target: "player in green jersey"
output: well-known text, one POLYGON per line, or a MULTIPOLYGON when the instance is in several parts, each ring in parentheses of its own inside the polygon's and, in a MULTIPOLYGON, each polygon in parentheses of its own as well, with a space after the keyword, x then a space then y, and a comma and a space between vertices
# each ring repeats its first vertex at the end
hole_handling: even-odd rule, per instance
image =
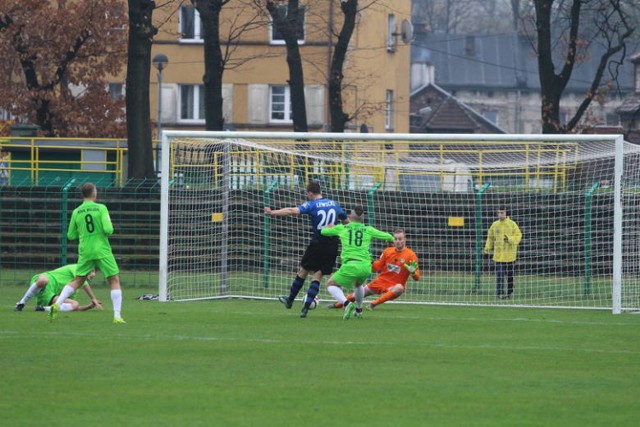
POLYGON ((362 317, 362 306, 364 298, 364 292, 362 285, 368 278, 372 270, 372 257, 369 249, 373 238, 394 242, 394 236, 388 233, 380 231, 373 227, 364 225, 364 210, 360 207, 355 207, 349 216, 349 223, 345 225, 338 225, 328 228, 323 228, 320 233, 325 236, 339 236, 341 244, 341 265, 338 271, 330 277, 326 284, 328 292, 339 302, 344 305, 344 320, 349 319, 355 310, 356 317, 362 317), (349 303, 341 287, 345 288, 354 286, 355 304, 349 303))
MULTIPOLYGON (((98 268, 106 278, 111 287, 111 297, 114 313, 113 323, 126 323, 121 316, 122 292, 119 277, 119 269, 112 251, 108 238, 114 231, 107 206, 96 202, 97 196, 97 190, 95 185, 91 183, 84 183, 80 189, 84 202, 73 211, 67 234, 69 240, 79 239, 78 252, 79 256, 77 266, 76 277, 63 288, 59 298, 63 301, 80 287, 88 275, 94 268, 98 268)), ((49 316, 51 320, 55 320, 59 309, 58 304, 53 304, 49 316)))
POLYGON ((71 264, 49 271, 34 275, 31 279, 29 288, 19 302, 15 305, 15 311, 22 311, 29 300, 35 296, 36 298, 36 311, 49 311, 52 304, 58 302, 60 311, 82 311, 97 307, 102 309, 101 302, 96 299, 89 284, 97 272, 93 269, 87 277, 87 280, 82 284, 82 288, 87 294, 92 301, 90 305, 80 306, 75 299, 75 292, 62 302, 58 301, 58 297, 65 284, 74 279, 76 274, 76 264, 71 264))

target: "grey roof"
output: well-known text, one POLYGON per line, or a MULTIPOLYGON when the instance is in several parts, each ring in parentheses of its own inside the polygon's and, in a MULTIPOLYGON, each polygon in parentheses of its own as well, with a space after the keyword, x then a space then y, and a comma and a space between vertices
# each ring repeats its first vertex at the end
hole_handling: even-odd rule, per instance
POLYGON ((432 90, 440 94, 442 98, 442 102, 434 106, 434 110, 427 114, 423 115, 424 121, 418 126, 422 128, 440 129, 444 128, 451 129, 467 129, 471 128, 475 130, 481 129, 495 133, 505 133, 507 132, 484 117, 472 108, 460 101, 436 84, 430 83, 415 90, 410 96, 414 97, 429 90, 432 90))
MULTIPOLYGON (((539 90, 540 86, 537 61, 530 41, 526 38, 515 34, 499 35, 457 35, 418 33, 415 37, 411 50, 412 62, 426 62, 435 65, 435 80, 437 84, 449 90, 457 88, 498 89, 521 88, 526 89, 539 90)), ((602 48, 594 44, 591 49, 591 59, 575 65, 567 90, 579 92, 587 90, 596 69, 602 48)), ((633 89, 633 66, 628 55, 619 71, 618 81, 622 91, 627 92, 633 89)), ((636 52, 640 47, 640 42, 627 47, 627 52, 636 52)), ((611 79, 612 75, 606 71, 604 79, 611 79)), ((560 61, 556 61, 556 66, 558 70, 560 61)), ((615 58, 621 58, 619 53, 615 58)))

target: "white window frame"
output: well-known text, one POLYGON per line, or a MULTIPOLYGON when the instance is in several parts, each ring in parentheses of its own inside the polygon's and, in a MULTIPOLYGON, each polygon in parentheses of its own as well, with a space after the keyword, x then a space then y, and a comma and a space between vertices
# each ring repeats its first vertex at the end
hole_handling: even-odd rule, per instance
POLYGON ((204 84, 179 84, 178 109, 178 122, 185 124, 201 124, 205 123, 204 110, 200 113, 200 101, 204 96, 204 84), (192 105, 191 106, 193 113, 192 117, 183 118, 183 102, 182 104, 183 92, 188 88, 193 88, 192 105))
POLYGON ((393 109, 394 99, 394 94, 393 90, 387 89, 385 96, 385 130, 389 131, 393 131, 394 127, 394 113, 393 109))
POLYGON ((387 19, 388 23, 387 47, 387 52, 395 52, 397 43, 396 36, 397 35, 396 30, 396 18, 395 14, 389 14, 387 19))
MULTIPOLYGON (((270 15, 269 21, 270 19, 269 28, 269 43, 273 45, 284 45, 286 40, 282 39, 274 39, 274 28, 273 19, 270 15)), ((306 6, 300 6, 298 11, 302 12, 302 38, 297 39, 298 44, 304 44, 306 39, 306 6)), ((288 5, 280 5, 277 9, 286 9, 288 5)))
POLYGON ((179 16, 179 25, 180 43, 202 43, 203 41, 201 34, 201 21, 198 10, 192 6, 184 5, 180 7, 179 16), (193 27, 194 25, 193 33, 194 33, 193 37, 184 37, 184 33, 183 29, 184 25, 183 18, 183 14, 186 13, 186 10, 190 10, 194 13, 193 20, 193 27))
POLYGON ((287 85, 271 85, 269 88, 269 122, 278 124, 285 123, 289 124, 293 122, 292 115, 291 100, 290 87, 287 85), (284 89, 284 99, 283 103, 285 107, 284 111, 279 110, 275 111, 273 107, 274 107, 274 95, 275 97, 274 89, 284 89), (273 116, 276 112, 285 114, 283 119, 275 118, 273 116))

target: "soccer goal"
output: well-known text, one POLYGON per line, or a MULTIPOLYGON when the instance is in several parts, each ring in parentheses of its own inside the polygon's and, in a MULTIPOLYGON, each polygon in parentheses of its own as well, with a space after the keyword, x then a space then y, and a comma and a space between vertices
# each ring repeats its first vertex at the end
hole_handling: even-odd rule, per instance
MULTIPOLYGON (((165 131, 162 137, 162 170, 160 272, 160 301, 235 298, 271 299, 287 293, 310 236, 310 224, 306 216, 266 217, 263 207, 279 208, 297 206, 306 201, 305 185, 312 180, 321 183, 323 195, 339 202, 346 209, 359 205, 365 208, 367 223, 388 232, 400 227, 406 229, 408 245, 419 257, 422 274, 420 282, 409 281, 406 292, 397 303, 414 303, 600 309, 611 309, 614 313, 638 309, 640 296, 640 147, 625 142, 620 135, 517 135, 262 133, 165 131), (488 228, 497 218, 496 210, 505 204, 508 216, 517 222, 523 235, 515 267, 515 291, 512 299, 496 299, 496 271, 491 256, 483 253, 488 228)), ((374 258, 382 252, 384 242, 372 247, 374 258)), ((330 298, 323 288, 320 297, 330 298)))

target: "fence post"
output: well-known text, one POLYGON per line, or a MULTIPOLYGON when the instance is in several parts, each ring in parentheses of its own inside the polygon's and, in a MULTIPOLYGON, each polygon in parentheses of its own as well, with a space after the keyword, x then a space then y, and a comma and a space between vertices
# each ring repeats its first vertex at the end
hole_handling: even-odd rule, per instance
POLYGON ((61 193, 61 206, 60 210, 61 214, 60 220, 61 226, 61 234, 60 257, 60 265, 63 266, 67 264, 67 247, 68 243, 67 234, 68 223, 67 219, 68 215, 68 192, 69 188, 73 185, 76 179, 72 177, 62 189, 61 193))
POLYGON ((592 241, 592 204, 593 194, 599 186, 599 183, 594 183, 590 189, 587 192, 585 196, 585 223, 584 227, 585 237, 584 247, 585 255, 585 264, 584 266, 585 270, 584 295, 590 294, 591 276, 592 241))
POLYGON ((476 212, 475 216, 476 246, 475 279, 474 286, 475 291, 480 289, 480 282, 481 276, 483 255, 482 222, 482 196, 491 185, 491 183, 485 183, 475 195, 475 206, 476 212))
MULTIPOLYGON (((270 267, 269 252, 270 238, 269 240, 270 232, 270 216, 266 215, 265 216, 263 231, 263 284, 264 288, 269 288, 269 279, 270 267)), ((269 186, 267 190, 264 192, 263 199, 263 205, 268 208, 270 204, 270 196, 272 191, 277 188, 278 184, 277 180, 274 180, 269 186)))
POLYGON ((381 182, 376 182, 372 187, 367 193, 367 214, 369 218, 368 222, 370 225, 374 225, 375 216, 374 215, 374 202, 373 198, 375 194, 382 184, 381 182))

